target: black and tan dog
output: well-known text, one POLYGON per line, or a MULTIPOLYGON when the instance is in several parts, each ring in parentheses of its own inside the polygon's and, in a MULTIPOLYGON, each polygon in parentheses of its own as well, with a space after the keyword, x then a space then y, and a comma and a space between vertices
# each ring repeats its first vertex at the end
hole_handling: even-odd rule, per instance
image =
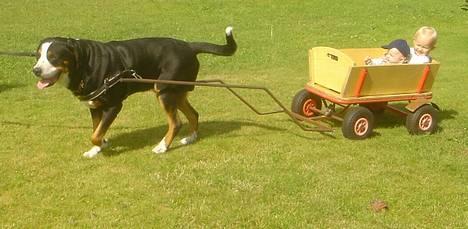
POLYGON ((187 117, 190 128, 190 135, 181 140, 182 144, 189 144, 197 140, 198 122, 198 113, 191 105, 187 99, 187 93, 195 88, 194 86, 184 85, 159 84, 155 87, 151 84, 116 82, 109 86, 108 82, 114 80, 116 75, 123 77, 130 77, 129 70, 135 71, 142 78, 184 81, 195 81, 199 70, 199 62, 196 54, 205 53, 226 56, 233 55, 236 50, 237 46, 232 33, 232 27, 226 27, 226 45, 219 45, 202 42, 187 42, 171 38, 145 38, 122 41, 103 42, 56 37, 44 39, 40 44, 37 51, 37 62, 33 68, 33 73, 40 79, 36 87, 43 89, 51 86, 58 82, 70 90, 75 96, 89 104, 93 125, 92 142, 94 146, 88 151, 84 153, 84 157, 93 157, 108 145, 104 136, 121 109, 123 101, 130 95, 136 92, 154 90, 157 94, 160 103, 167 115, 168 121, 168 130, 165 136, 153 150, 156 153, 163 153, 167 151, 179 129, 181 124, 178 115, 178 109, 187 117))

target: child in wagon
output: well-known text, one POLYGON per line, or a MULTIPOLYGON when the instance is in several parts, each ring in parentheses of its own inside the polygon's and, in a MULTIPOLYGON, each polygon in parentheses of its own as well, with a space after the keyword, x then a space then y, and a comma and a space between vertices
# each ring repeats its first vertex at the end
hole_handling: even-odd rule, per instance
POLYGON ((389 50, 387 52, 383 57, 377 58, 366 57, 364 61, 366 65, 375 65, 394 64, 398 64, 407 63, 409 62, 411 57, 409 45, 408 44, 405 40, 401 39, 398 39, 391 42, 387 45, 381 47, 389 50))
POLYGON ((429 63, 433 60, 429 55, 430 51, 434 50, 437 39, 437 31, 432 27, 424 26, 419 28, 414 35, 413 40, 413 45, 414 47, 410 49, 411 57, 409 64, 418 64, 429 63))

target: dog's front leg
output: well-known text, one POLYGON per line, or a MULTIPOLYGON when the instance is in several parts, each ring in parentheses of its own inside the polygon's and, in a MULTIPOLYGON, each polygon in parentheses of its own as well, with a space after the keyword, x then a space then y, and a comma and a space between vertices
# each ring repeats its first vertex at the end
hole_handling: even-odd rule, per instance
POLYGON ((174 138, 180 129, 181 125, 180 119, 179 119, 177 111, 177 98, 179 95, 175 93, 167 92, 167 93, 159 95, 158 98, 162 107, 165 111, 168 119, 168 130, 165 136, 159 143, 156 147, 154 147, 152 151, 155 153, 165 153, 169 148, 174 138))
POLYGON ((109 107, 94 109, 90 109, 93 122, 93 133, 91 139, 94 146, 88 151, 83 154, 84 158, 85 157, 91 158, 95 156, 105 148, 106 148, 108 144, 104 137, 107 131, 121 110, 123 104, 117 104, 119 105, 109 107))
MULTIPOLYGON (((90 110, 93 126, 93 137, 98 127, 101 122, 103 115, 103 109, 101 108, 90 108, 90 110)), ((102 143, 100 145, 96 145, 92 147, 89 151, 86 152, 82 155, 85 157, 91 158, 95 156, 108 145, 106 139, 103 139, 102 143)))
POLYGON ((94 109, 90 108, 90 110, 93 126, 93 132, 96 131, 97 128, 102 119, 103 113, 103 109, 99 108, 94 109))

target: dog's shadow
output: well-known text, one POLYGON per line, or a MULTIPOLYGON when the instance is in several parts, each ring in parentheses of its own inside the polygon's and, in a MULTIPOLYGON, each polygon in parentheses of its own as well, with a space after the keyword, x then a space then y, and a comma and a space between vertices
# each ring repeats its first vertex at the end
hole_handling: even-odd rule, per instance
MULTIPOLYGON (((154 146, 159 143, 159 142, 167 131, 167 124, 155 127, 138 129, 128 132, 116 134, 110 138, 111 147, 103 151, 103 156, 115 156, 128 151, 140 149, 149 146, 154 146)), ((200 123, 199 138, 204 139, 214 136, 224 135, 246 126, 251 126, 276 131, 284 131, 284 129, 266 125, 245 121, 209 121, 200 123)), ((176 143, 180 138, 188 134, 187 131, 185 124, 172 144, 171 150, 182 146, 176 143)))

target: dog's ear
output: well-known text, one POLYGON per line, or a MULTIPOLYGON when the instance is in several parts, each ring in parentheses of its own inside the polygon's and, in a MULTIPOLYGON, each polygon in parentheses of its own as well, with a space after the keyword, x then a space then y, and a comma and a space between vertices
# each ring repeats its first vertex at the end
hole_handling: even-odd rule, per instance
POLYGON ((81 54, 83 51, 81 48, 79 40, 74 39, 70 38, 65 38, 60 41, 64 47, 63 50, 62 55, 64 59, 63 63, 69 74, 68 73, 69 82, 67 87, 74 93, 78 93, 82 90, 83 78, 84 76, 82 66, 86 66, 82 62, 81 54))
POLYGON ((47 42, 51 42, 55 39, 49 37, 49 38, 42 39, 39 43, 36 49, 36 59, 39 59, 40 58, 40 54, 42 50, 41 49, 43 44, 47 42))
POLYGON ((65 63, 70 70, 76 70, 80 68, 79 50, 79 46, 76 41, 75 39, 68 38, 66 41, 66 54, 65 52, 66 58, 66 63, 65 63))

